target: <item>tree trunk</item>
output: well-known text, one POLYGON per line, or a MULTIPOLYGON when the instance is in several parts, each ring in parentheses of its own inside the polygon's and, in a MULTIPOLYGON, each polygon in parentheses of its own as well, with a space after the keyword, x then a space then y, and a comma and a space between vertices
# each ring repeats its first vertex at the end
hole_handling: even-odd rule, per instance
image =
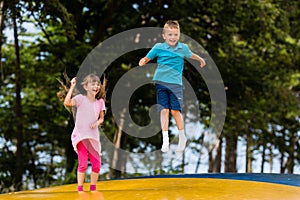
POLYGON ((273 152, 272 154, 273 151, 272 146, 271 144, 268 148, 270 153, 269 156, 269 160, 270 166, 269 170, 271 174, 273 171, 273 152))
POLYGON ((284 162, 284 153, 282 152, 279 153, 281 154, 280 161, 280 173, 284 173, 285 169, 284 162))
MULTIPOLYGON (((195 173, 197 173, 200 166, 201 161, 201 157, 202 153, 201 155, 201 149, 197 150, 199 151, 198 161, 197 162, 195 170, 195 173)), ((202 134, 199 139, 198 142, 199 145, 203 146, 204 140, 204 134, 202 134)))
POLYGON ((201 153, 199 153, 199 155, 197 163, 195 169, 195 173, 197 173, 201 163, 201 153))
POLYGON ((237 148, 237 143, 238 137, 234 134, 227 134, 225 137, 226 141, 226 145, 225 162, 225 172, 237 172, 236 166, 237 148))
POLYGON ((264 171, 264 166, 266 159, 266 144, 265 143, 263 144, 262 155, 261 169, 261 173, 265 172, 264 171))
POLYGON ((182 169, 181 173, 184 174, 185 168, 185 152, 183 152, 182 156, 181 165, 181 169, 182 169))
POLYGON ((252 138, 250 132, 249 133, 248 128, 246 128, 247 133, 246 136, 246 173, 251 173, 252 171, 252 149, 251 151, 252 143, 252 138))
POLYGON ((2 82, 4 80, 4 76, 2 62, 2 48, 3 42, 2 44, 3 38, 3 12, 4 0, 0 1, 0 68, 1 78, 2 82))
POLYGON ((294 154, 295 156, 295 148, 297 141, 298 143, 298 138, 294 136, 296 135, 291 135, 290 138, 290 144, 288 150, 289 148, 288 152, 288 156, 286 165, 287 173, 292 174, 293 174, 294 165, 295 165, 294 161, 295 157, 294 154))
POLYGON ((22 150, 23 140, 23 125, 22 114, 21 93, 21 80, 20 57, 19 46, 18 35, 18 31, 16 19, 16 9, 14 9, 13 20, 14 39, 15 47, 15 54, 16 58, 15 63, 16 68, 15 75, 16 99, 15 103, 16 125, 16 137, 17 141, 16 160, 16 171, 14 185, 15 183, 15 189, 17 190, 21 190, 22 186, 22 177, 24 169, 23 154, 22 150))
POLYGON ((221 165, 222 149, 222 138, 219 138, 219 139, 215 146, 213 150, 209 152, 209 167, 208 172, 213 173, 220 173, 221 171, 221 165), (215 151, 215 156, 213 155, 213 151, 215 151))
POLYGON ((67 134, 69 134, 67 138, 66 136, 65 147, 66 165, 66 175, 65 180, 67 180, 67 183, 74 183, 77 181, 76 176, 70 176, 69 174, 73 173, 77 171, 77 168, 75 171, 74 167, 76 167, 77 154, 76 153, 72 145, 71 136, 74 126, 74 122, 73 117, 70 113, 70 117, 68 121, 68 125, 66 131, 67 134))
POLYGON ((124 176, 125 171, 126 159, 120 150, 120 149, 125 147, 126 143, 126 135, 123 134, 123 128, 125 119, 124 115, 126 111, 126 108, 124 108, 121 113, 120 115, 121 115, 119 127, 117 129, 115 134, 114 141, 115 147, 111 164, 109 175, 110 178, 116 178, 124 176))

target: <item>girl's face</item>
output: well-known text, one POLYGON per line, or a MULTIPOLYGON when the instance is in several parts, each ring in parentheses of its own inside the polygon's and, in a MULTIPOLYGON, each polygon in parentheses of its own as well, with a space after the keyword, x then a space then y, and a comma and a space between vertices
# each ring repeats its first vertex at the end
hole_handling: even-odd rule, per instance
POLYGON ((164 30, 163 37, 168 45, 174 48, 176 47, 178 40, 179 42, 180 34, 180 30, 176 28, 165 28, 164 30))
POLYGON ((89 94, 95 96, 96 96, 96 95, 100 90, 100 86, 101 88, 100 82, 95 80, 92 80, 88 81, 86 85, 84 87, 85 91, 86 89, 87 94, 89 94))

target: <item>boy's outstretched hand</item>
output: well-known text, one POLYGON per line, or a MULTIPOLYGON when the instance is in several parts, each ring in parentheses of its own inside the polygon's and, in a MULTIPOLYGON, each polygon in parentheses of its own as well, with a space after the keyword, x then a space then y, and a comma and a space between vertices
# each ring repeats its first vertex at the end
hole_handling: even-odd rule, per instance
POLYGON ((200 67, 203 68, 206 64, 205 60, 198 55, 194 53, 193 53, 191 57, 191 59, 192 59, 196 60, 200 62, 200 67))
POLYGON ((140 66, 142 66, 148 63, 150 59, 146 57, 145 57, 141 59, 140 58, 139 65, 140 66))
POLYGON ((202 58, 200 58, 200 67, 203 68, 206 64, 205 60, 202 58))

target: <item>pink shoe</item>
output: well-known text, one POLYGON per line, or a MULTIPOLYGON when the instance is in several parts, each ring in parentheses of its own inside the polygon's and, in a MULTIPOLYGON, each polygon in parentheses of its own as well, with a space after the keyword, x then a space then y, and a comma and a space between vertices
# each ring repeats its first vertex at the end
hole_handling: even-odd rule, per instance
POLYGON ((83 192, 83 186, 78 186, 78 190, 77 188, 78 192, 83 192))
POLYGON ((96 185, 90 185, 90 191, 96 191, 96 185))

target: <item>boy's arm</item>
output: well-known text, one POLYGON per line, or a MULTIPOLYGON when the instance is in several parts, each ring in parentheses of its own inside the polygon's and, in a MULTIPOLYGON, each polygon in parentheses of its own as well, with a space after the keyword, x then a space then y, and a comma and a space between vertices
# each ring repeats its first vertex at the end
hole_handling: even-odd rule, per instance
POLYGON ((201 68, 205 66, 206 64, 205 60, 198 55, 194 53, 191 54, 193 55, 189 58, 196 60, 200 62, 200 66, 201 68))
POLYGON ((140 58, 139 65, 140 66, 142 66, 146 64, 150 61, 150 59, 146 57, 145 57, 141 59, 140 58))
POLYGON ((141 59, 140 58, 139 65, 140 66, 142 66, 146 64, 151 60, 158 56, 159 49, 163 48, 159 46, 161 46, 161 43, 156 43, 146 55, 146 56, 141 59))
POLYGON ((76 84, 76 78, 73 78, 71 81, 71 86, 65 98, 64 103, 65 106, 75 106, 76 103, 74 99, 72 99, 72 94, 75 88, 76 84))

